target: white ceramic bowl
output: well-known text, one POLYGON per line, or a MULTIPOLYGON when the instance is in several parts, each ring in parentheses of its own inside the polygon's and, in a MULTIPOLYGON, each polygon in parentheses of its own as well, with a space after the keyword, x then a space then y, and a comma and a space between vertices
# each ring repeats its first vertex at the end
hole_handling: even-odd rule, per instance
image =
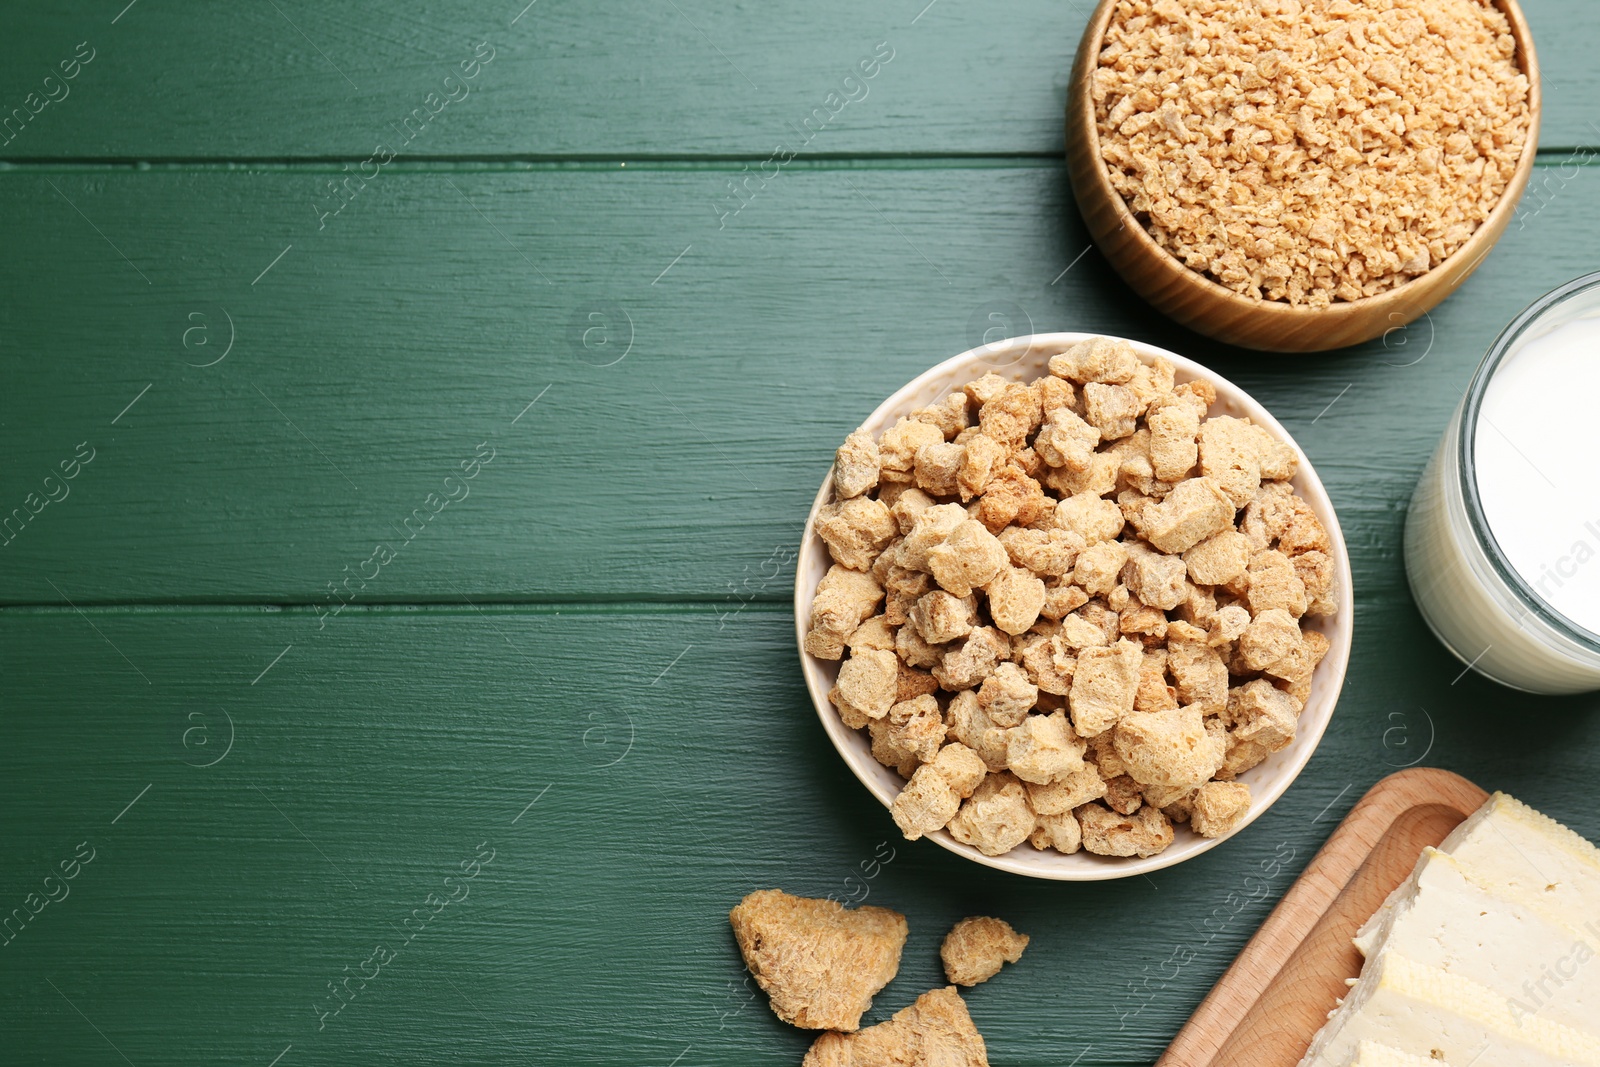
MULTIPOLYGON (((1301 463, 1292 484, 1325 526, 1332 543, 1338 611, 1334 616, 1309 618, 1306 624, 1322 631, 1332 644, 1314 676, 1311 695, 1300 717, 1296 741, 1239 777, 1251 787, 1253 801, 1249 813, 1233 834, 1243 830, 1283 794, 1309 760, 1331 718, 1345 675, 1351 646, 1353 613, 1351 572, 1343 536, 1329 497, 1304 453, 1295 445, 1301 463)), ((886 808, 905 784, 897 772, 872 758, 868 734, 846 727, 827 697, 837 677, 839 663, 809 656, 803 646, 815 590, 831 563, 826 547, 814 530, 818 510, 833 499, 831 468, 817 495, 806 524, 797 562, 795 620, 803 673, 816 710, 829 737, 851 770, 886 808)), ((1048 359, 1076 342, 1098 335, 1078 333, 1051 333, 1012 338, 963 353, 930 369, 893 394, 862 423, 861 428, 876 436, 915 409, 931 404, 990 371, 1021 382, 1031 381, 1048 373, 1048 359)), ((1179 863, 1211 849, 1227 838, 1204 839, 1180 825, 1175 842, 1159 855, 1143 859, 1102 857, 1082 851, 1072 855, 1036 850, 1026 843, 1002 856, 988 857, 942 830, 928 836, 942 847, 978 863, 1025 876, 1068 881, 1106 880, 1144 874, 1179 863)), ((1145 357, 1162 356, 1174 364, 1178 383, 1202 377, 1213 383, 1218 396, 1210 414, 1248 417, 1291 445, 1294 440, 1262 406, 1236 386, 1189 359, 1131 339, 1126 342, 1145 357)))

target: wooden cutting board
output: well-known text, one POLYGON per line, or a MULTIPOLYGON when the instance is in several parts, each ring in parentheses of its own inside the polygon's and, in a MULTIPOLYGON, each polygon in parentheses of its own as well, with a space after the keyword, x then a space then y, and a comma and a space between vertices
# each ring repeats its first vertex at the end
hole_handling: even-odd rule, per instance
POLYGON ((1213 989, 1158 1062, 1156 1067, 1295 1067, 1363 961, 1350 941, 1359 927, 1409 875, 1423 847, 1438 844, 1488 797, 1485 791, 1459 775, 1436 769, 1407 769, 1382 779, 1357 803, 1213 989))

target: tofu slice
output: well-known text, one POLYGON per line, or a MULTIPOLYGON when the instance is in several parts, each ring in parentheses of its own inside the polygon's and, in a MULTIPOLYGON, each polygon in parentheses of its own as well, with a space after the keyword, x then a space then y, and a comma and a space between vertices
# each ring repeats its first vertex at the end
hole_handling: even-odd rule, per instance
POLYGON ((1368 959, 1388 949, 1413 961, 1477 983, 1509 999, 1513 1013, 1537 1014, 1575 1029, 1593 1032, 1600 1023, 1600 968, 1586 965, 1600 953, 1600 923, 1590 919, 1588 930, 1571 925, 1559 909, 1551 908, 1535 895, 1491 882, 1458 858, 1427 847, 1409 879, 1392 896, 1386 907, 1359 930, 1354 944, 1368 959))
MULTIPOLYGON (((1547 915, 1553 910, 1569 916, 1600 916, 1600 850, 1568 828, 1503 793, 1496 793, 1442 842, 1438 850, 1450 854, 1472 872, 1476 880, 1503 890, 1520 891, 1526 899, 1537 899, 1547 915)), ((1393 892, 1363 928, 1364 932, 1385 923, 1390 912, 1410 889, 1409 881, 1393 892)))
MULTIPOLYGON (((1600 1067, 1600 1039, 1537 1015, 1513 1011, 1507 998, 1469 980, 1414 961, 1387 948, 1368 961, 1362 975, 1312 1043, 1300 1067, 1347 1067, 1359 1054, 1362 1041, 1378 1043, 1405 1054, 1453 1064, 1504 1067, 1600 1067)), ((1520 946, 1511 946, 1505 952, 1521 952, 1520 946)))
POLYGON ((1573 915, 1600 916, 1600 850, 1575 832, 1505 794, 1496 793, 1441 844, 1440 849, 1475 869, 1488 881, 1539 894, 1551 904, 1573 915))
POLYGON ((1362 1041, 1346 1067, 1451 1067, 1446 1061, 1415 1056, 1397 1050, 1391 1047, 1370 1041, 1362 1041))

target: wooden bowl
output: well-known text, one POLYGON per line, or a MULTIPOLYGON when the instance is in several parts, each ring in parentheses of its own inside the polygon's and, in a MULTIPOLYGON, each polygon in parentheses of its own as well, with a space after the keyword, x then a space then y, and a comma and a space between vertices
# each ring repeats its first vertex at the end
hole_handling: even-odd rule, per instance
MULTIPOLYGON (((1225 837, 1207 839, 1180 828, 1174 843, 1161 853, 1147 858, 1112 858, 1081 851, 1068 855, 1023 844, 998 857, 987 856, 941 829, 925 836, 936 844, 974 862, 1026 877, 1067 881, 1092 881, 1125 878, 1169 867, 1210 850, 1241 831, 1269 808, 1289 787, 1311 757, 1332 717, 1343 684, 1352 646, 1354 615, 1351 569, 1337 514, 1309 459, 1272 415, 1244 390, 1197 363, 1156 346, 1121 338, 1148 361, 1160 356, 1174 364, 1178 384, 1199 378, 1212 382, 1218 396, 1208 414, 1247 417, 1280 440, 1294 445, 1300 464, 1291 485, 1327 529, 1335 571, 1334 594, 1340 609, 1332 616, 1311 617, 1307 624, 1326 635, 1331 647, 1315 671, 1293 742, 1238 778, 1252 789, 1252 803, 1244 820, 1225 837)), ((815 498, 805 526, 796 564, 795 624, 802 674, 823 728, 848 767, 886 809, 907 781, 873 757, 867 732, 846 727, 828 696, 836 681, 841 662, 818 659, 804 651, 813 597, 832 560, 814 525, 822 507, 834 501, 831 467, 815 498)), ((860 426, 875 438, 900 419, 959 390, 964 384, 991 372, 1022 383, 1047 375, 1049 357, 1095 335, 1083 333, 1050 333, 1011 338, 973 349, 929 369, 888 398, 860 426)))
POLYGON ((1507 17, 1517 46, 1518 63, 1529 82, 1530 123, 1523 151, 1511 180, 1491 214, 1467 242, 1439 266, 1385 293, 1320 309, 1246 297, 1185 266, 1152 238, 1111 184, 1101 153, 1091 83, 1116 0, 1102 0, 1085 30, 1074 64, 1066 116, 1066 161, 1075 196, 1090 234, 1104 256, 1134 291, 1166 315, 1193 330, 1226 343, 1269 351, 1305 352, 1335 349, 1374 339, 1423 315, 1450 295, 1484 259, 1505 230, 1530 177, 1536 155, 1541 109, 1540 77, 1530 30, 1515 0, 1493 0, 1507 17))

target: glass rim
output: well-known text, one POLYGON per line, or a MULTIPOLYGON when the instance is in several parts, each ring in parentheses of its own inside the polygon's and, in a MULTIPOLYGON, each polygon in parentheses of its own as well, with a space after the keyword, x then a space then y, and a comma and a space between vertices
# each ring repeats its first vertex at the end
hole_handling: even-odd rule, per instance
POLYGON ((1548 313, 1581 294, 1600 288, 1600 271, 1571 280, 1533 301, 1508 324, 1491 344, 1469 384, 1463 402, 1457 442, 1458 473, 1468 524, 1492 570, 1528 611, 1535 614, 1550 627, 1592 655, 1600 656, 1600 635, 1569 619, 1541 596, 1515 567, 1499 544, 1487 520, 1477 484, 1475 454, 1478 419, 1489 385, 1503 362, 1525 335, 1544 320, 1548 313))

